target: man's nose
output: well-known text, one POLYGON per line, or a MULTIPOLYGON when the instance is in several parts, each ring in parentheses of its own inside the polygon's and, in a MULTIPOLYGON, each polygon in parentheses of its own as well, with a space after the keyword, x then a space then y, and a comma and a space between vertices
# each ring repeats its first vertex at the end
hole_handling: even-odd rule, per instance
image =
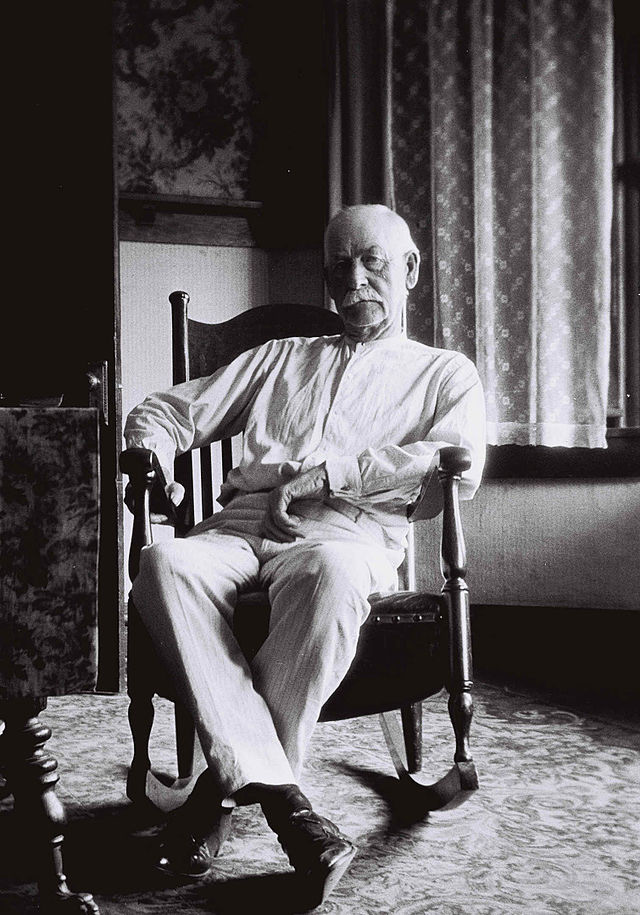
POLYGON ((353 260, 350 265, 347 277, 348 285, 350 289, 357 289, 367 285, 367 279, 366 272, 362 263, 358 260, 353 260))

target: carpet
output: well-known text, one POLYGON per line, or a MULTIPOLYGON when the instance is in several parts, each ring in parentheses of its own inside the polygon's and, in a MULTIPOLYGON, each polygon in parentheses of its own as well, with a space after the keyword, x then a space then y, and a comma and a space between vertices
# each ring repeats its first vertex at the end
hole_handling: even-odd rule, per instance
MULTIPOLYGON (((359 854, 342 882, 318 912, 322 915, 424 915, 636 915, 640 910, 640 729, 636 723, 573 712, 538 696, 480 683, 474 690, 476 707, 471 741, 480 776, 480 789, 459 807, 421 816, 399 804, 397 785, 376 718, 321 724, 316 730, 302 786, 320 812, 334 819, 359 845, 359 854)), ((52 699, 41 719, 54 730, 47 747, 59 761, 59 793, 69 816, 65 845, 65 869, 72 889, 93 892, 103 915, 179 915, 266 913, 281 915, 296 911, 295 887, 287 861, 256 807, 235 811, 233 836, 205 884, 175 882, 148 867, 158 820, 135 812, 124 796, 124 781, 131 748, 126 715, 127 696, 89 695, 52 699)), ((15 839, 10 800, 0 805, 0 840, 3 850, 0 877, 0 910, 7 915, 30 915, 38 910, 33 876, 15 839)), ((451 732, 443 696, 424 702, 425 770, 437 778, 448 769, 453 749, 451 732)), ((173 770, 171 705, 158 699, 154 738, 153 766, 168 773, 173 770)))

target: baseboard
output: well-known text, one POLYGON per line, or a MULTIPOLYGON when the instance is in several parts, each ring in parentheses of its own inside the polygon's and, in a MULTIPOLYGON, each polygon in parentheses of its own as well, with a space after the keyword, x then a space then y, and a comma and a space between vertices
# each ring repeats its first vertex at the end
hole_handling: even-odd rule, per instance
POLYGON ((557 699, 605 708, 609 707, 640 716, 640 687, 638 673, 638 646, 640 642, 640 612, 624 610, 601 610, 540 607, 474 605, 471 610, 474 664, 474 672, 477 679, 530 687, 547 692, 557 699))

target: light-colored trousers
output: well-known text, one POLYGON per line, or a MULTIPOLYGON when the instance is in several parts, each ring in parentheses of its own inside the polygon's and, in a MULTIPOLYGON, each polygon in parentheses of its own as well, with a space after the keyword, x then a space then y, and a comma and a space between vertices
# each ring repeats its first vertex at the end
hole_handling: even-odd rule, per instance
POLYGON ((308 743, 322 707, 344 677, 354 657, 360 627, 369 613, 369 594, 396 588, 396 568, 403 556, 376 541, 375 532, 317 500, 295 502, 293 510, 301 520, 301 537, 292 543, 279 544, 259 536, 268 494, 258 493, 236 497, 228 507, 194 528, 189 537, 153 544, 142 551, 139 573, 133 585, 133 599, 160 655, 172 674, 176 690, 193 716, 204 756, 222 795, 228 797, 248 783, 282 784, 297 783, 308 743), (232 632, 232 614, 239 592, 268 588, 271 606, 269 635, 251 663, 247 663, 232 632))

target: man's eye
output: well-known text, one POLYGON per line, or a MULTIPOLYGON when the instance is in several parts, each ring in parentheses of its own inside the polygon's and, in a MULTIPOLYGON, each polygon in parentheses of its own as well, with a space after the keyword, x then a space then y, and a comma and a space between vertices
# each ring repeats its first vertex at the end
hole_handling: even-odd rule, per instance
POLYGON ((369 255, 363 259, 363 263, 366 269, 374 271, 378 271, 383 269, 385 261, 380 257, 372 255, 369 255))

